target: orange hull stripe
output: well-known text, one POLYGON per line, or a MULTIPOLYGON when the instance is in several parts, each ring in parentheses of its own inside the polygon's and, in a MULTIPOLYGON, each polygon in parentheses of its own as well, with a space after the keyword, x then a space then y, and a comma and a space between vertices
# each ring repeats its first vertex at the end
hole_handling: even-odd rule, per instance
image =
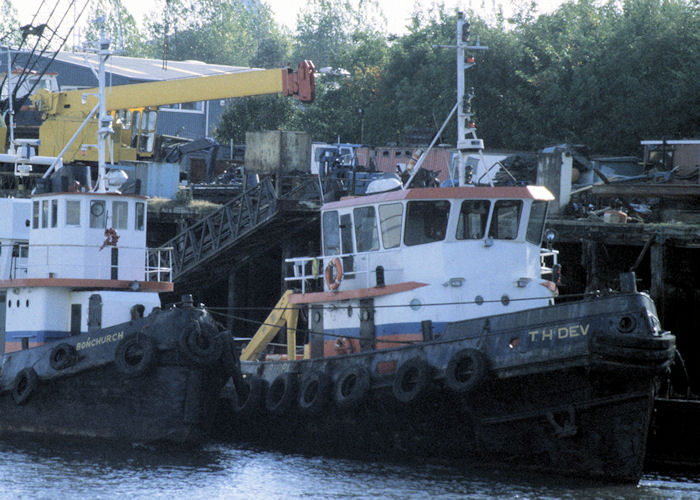
POLYGON ((343 291, 303 293, 290 294, 288 302, 294 304, 319 303, 353 299, 357 299, 387 295, 407 291, 426 286, 428 284, 412 281, 397 284, 387 285, 383 287, 363 288, 343 291))
MULTIPOLYGON (((26 278, 28 279, 0 280, 0 288, 29 287, 56 287, 100 289, 128 290, 130 285, 134 281, 123 280, 85 279, 54 278, 26 278)), ((174 289, 173 283, 167 282, 162 282, 138 281, 139 287, 138 291, 159 292, 172 292, 174 289)))

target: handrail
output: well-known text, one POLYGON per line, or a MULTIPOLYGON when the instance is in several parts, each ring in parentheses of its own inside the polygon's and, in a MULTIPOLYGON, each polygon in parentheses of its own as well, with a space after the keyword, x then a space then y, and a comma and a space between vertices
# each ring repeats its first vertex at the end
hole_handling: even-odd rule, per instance
POLYGON ((172 260, 173 280, 177 280, 196 269, 200 264, 211 259, 269 220, 277 214, 278 206, 274 188, 269 179, 263 179, 258 185, 243 192, 218 209, 183 231, 165 243, 164 247, 173 247, 172 260))
MULTIPOLYGON (((31 244, 23 243, 15 246, 20 250, 27 248, 26 257, 13 258, 10 263, 10 277, 16 277, 18 272, 27 275, 30 269, 29 256, 34 248, 35 255, 37 249, 45 249, 46 262, 40 264, 32 263, 32 267, 45 267, 49 266, 53 269, 79 269, 98 270, 105 274, 106 280, 111 274, 111 266, 105 267, 103 263, 93 264, 85 262, 78 264, 55 262, 49 262, 51 249, 66 249, 70 248, 91 249, 99 252, 102 247, 98 245, 66 244, 31 244)), ((126 270, 143 270, 145 281, 166 282, 172 282, 172 247, 147 248, 118 245, 116 248, 124 250, 141 250, 145 252, 145 259, 143 265, 129 265, 122 262, 117 267, 126 270)), ((98 272, 98 277, 102 274, 98 272)))

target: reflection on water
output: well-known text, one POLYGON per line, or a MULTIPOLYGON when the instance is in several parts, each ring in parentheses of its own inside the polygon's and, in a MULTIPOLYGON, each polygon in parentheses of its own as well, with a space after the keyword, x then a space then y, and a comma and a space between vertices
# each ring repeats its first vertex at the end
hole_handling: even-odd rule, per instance
POLYGON ((493 498, 536 499, 700 498, 700 475, 647 473, 638 485, 612 485, 518 472, 467 467, 458 464, 392 463, 287 454, 228 444, 213 444, 201 449, 122 447, 103 442, 9 441, 0 441, 0 498, 80 499, 89 498, 158 498, 181 499, 250 498, 260 499, 289 498, 461 498, 480 499, 493 498))

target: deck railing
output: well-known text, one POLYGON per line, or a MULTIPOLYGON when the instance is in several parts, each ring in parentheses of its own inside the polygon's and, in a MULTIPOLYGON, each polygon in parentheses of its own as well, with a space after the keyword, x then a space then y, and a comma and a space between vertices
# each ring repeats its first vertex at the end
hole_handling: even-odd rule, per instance
POLYGON ((113 269, 118 268, 117 279, 135 279, 158 282, 172 282, 172 247, 162 247, 153 249, 121 246, 111 247, 102 247, 98 245, 37 245, 21 244, 19 248, 19 254, 29 256, 15 259, 11 262, 10 271, 10 278, 17 279, 32 277, 37 277, 37 269, 46 269, 46 276, 40 277, 107 279, 115 279, 113 269), (99 255, 100 250, 115 248, 126 251, 145 252, 145 260, 141 264, 135 263, 130 263, 128 257, 122 259, 116 264, 97 262, 84 254, 82 262, 74 263, 66 259, 66 251, 75 250, 93 251, 94 255, 99 255), (42 252, 41 262, 36 261, 37 252, 42 252), (124 278, 120 276, 133 276, 130 278, 124 278), (33 253, 34 257, 30 262, 30 257, 33 253))

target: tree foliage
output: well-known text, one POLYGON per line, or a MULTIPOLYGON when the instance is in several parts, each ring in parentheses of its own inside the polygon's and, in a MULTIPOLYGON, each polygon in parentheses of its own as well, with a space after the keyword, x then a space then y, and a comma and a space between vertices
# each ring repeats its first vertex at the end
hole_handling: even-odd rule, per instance
POLYGON ((20 26, 16 9, 10 0, 2 0, 0 3, 0 44, 7 46, 17 47, 21 41, 20 26))
POLYGON ((152 42, 150 50, 152 57, 164 57, 176 60, 199 60, 210 63, 238 66, 249 66, 253 62, 265 65, 277 64, 288 58, 288 45, 279 27, 274 23, 270 9, 265 4, 235 0, 166 0, 164 9, 150 16, 147 27, 152 42))
POLYGON ((87 28, 84 33, 85 39, 88 43, 97 43, 100 38, 99 25, 96 21, 99 17, 104 17, 105 21, 102 25, 106 36, 111 42, 111 48, 121 55, 135 57, 144 56, 144 47, 141 34, 134 18, 124 6, 121 0, 98 0, 92 4, 92 8, 88 15, 87 28))
POLYGON ((221 117, 215 132, 216 139, 222 143, 227 143, 232 140, 236 144, 244 144, 246 131, 276 130, 291 120, 296 106, 293 100, 277 95, 263 95, 234 99, 230 101, 221 117))
MULTIPOLYGON (((508 19, 500 12, 488 20, 468 11, 473 40, 489 47, 488 51, 475 53, 477 65, 467 71, 467 85, 475 88, 474 108, 479 134, 490 148, 532 150, 560 142, 585 143, 597 152, 617 154, 637 153, 639 139, 695 137, 700 133, 700 22, 700 8, 695 0, 571 0, 550 14, 536 15, 533 2, 521 1, 519 10, 508 19)), ((245 129, 286 128, 310 131, 315 140, 361 142, 372 144, 426 142, 439 127, 455 103, 455 50, 440 46, 455 44, 456 12, 438 3, 422 8, 417 1, 407 34, 387 37, 377 0, 310 0, 299 16, 293 36, 274 22, 269 8, 264 3, 239 0, 166 0, 149 19, 145 32, 139 34, 119 7, 116 18, 128 26, 126 48, 155 58, 163 58, 165 40, 169 59, 196 59, 211 63, 264 67, 295 66, 302 59, 312 59, 317 68, 335 68, 318 77, 316 103, 301 106, 293 100, 275 96, 241 99, 231 104, 216 133, 220 140, 242 141, 245 129)), ((442 142, 454 142, 455 123, 444 132, 442 142)))

